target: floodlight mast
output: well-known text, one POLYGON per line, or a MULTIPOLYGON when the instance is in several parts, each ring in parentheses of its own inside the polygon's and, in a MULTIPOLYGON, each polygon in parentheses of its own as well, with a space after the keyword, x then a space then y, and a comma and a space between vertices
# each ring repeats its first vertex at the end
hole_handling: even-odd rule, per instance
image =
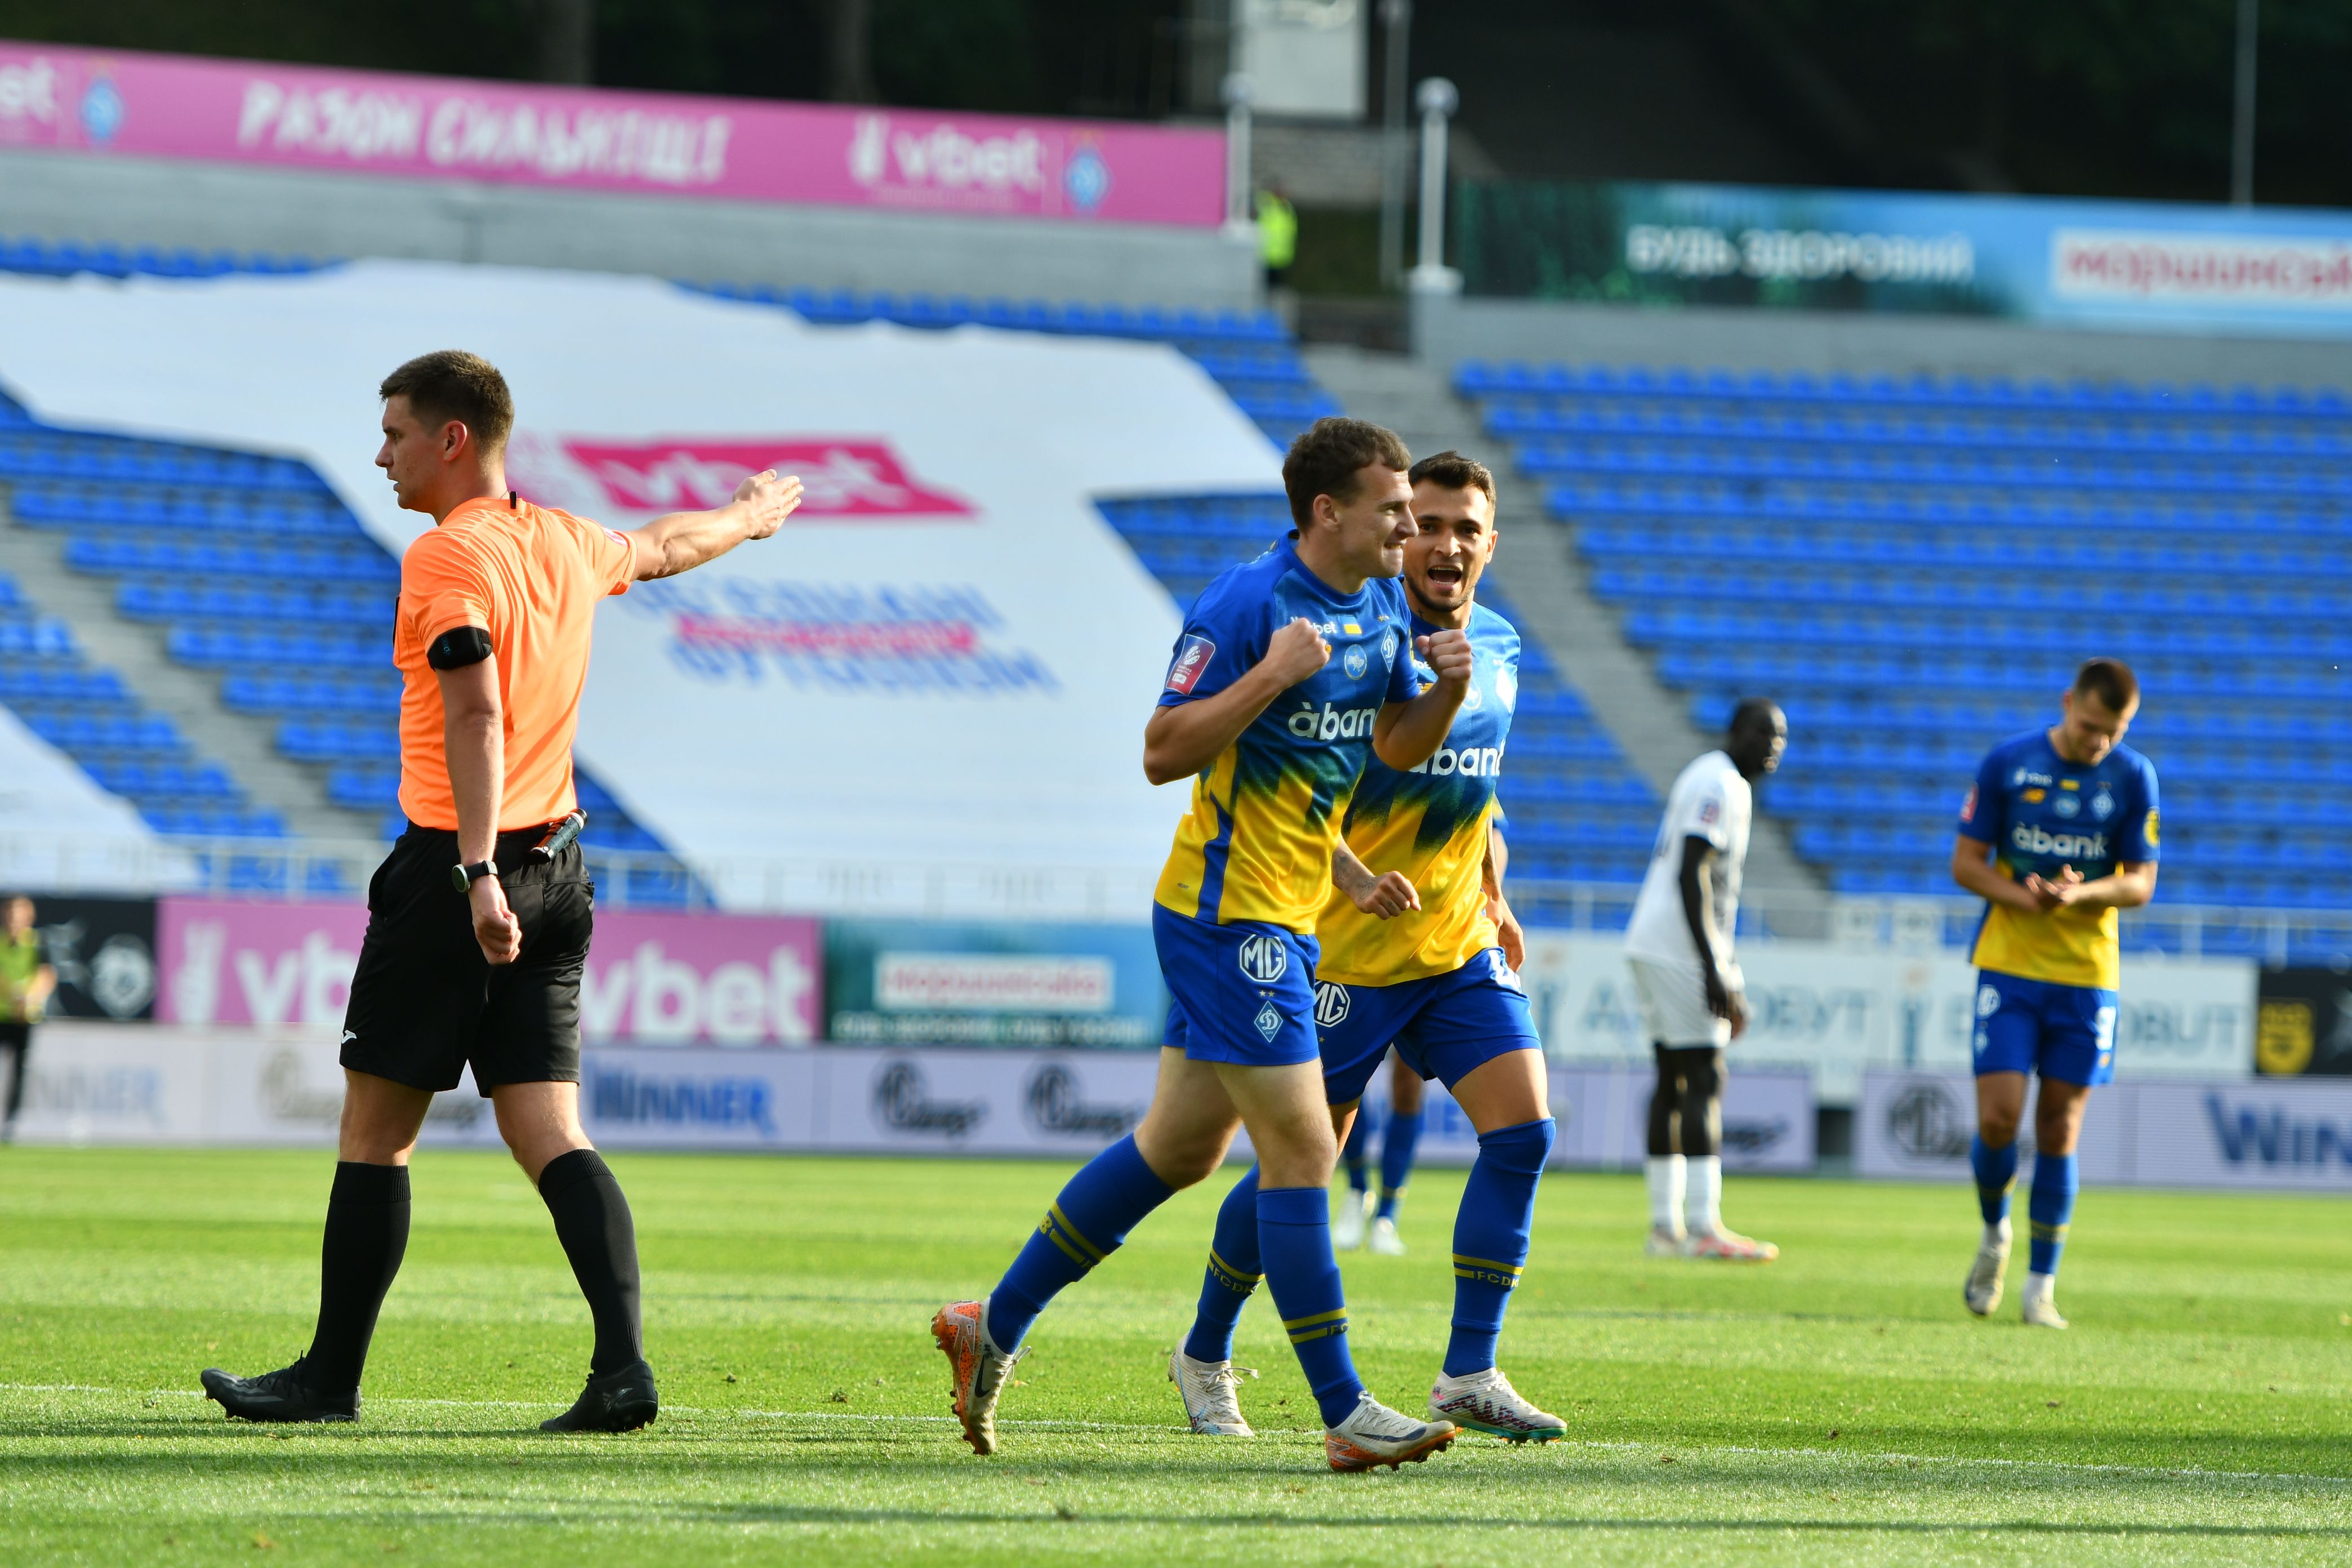
POLYGON ((1403 272, 1403 234, 1409 148, 1407 130, 1407 75, 1412 0, 1381 0, 1380 16, 1384 27, 1380 249, 1379 258, 1380 281, 1384 289, 1397 286, 1403 272))
POLYGON ((1408 279, 1414 293, 1458 294, 1463 284, 1460 273, 1444 264, 1444 208, 1447 186, 1448 121, 1460 103, 1454 83, 1444 78, 1424 79, 1416 90, 1416 102, 1423 115, 1418 263, 1408 279))

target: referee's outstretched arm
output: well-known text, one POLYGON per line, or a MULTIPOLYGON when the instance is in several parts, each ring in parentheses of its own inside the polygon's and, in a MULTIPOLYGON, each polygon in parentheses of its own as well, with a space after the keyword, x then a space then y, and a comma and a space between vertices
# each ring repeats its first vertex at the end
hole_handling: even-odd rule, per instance
POLYGON ((729 505, 711 510, 667 514, 623 535, 635 552, 635 578, 639 581, 672 576, 705 563, 745 542, 771 537, 801 502, 803 487, 798 477, 780 478, 772 469, 744 479, 729 505))

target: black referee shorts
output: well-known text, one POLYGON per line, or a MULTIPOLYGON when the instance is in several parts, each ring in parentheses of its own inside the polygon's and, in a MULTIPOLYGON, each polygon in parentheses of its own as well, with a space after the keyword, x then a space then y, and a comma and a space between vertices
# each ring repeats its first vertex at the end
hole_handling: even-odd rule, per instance
POLYGON ((548 864, 529 858, 546 830, 534 828, 499 836, 494 855, 508 903, 522 926, 521 951, 515 963, 493 967, 485 959, 473 933, 468 896, 454 888, 450 871, 459 861, 457 833, 411 824, 369 884, 369 921, 351 988, 340 1058, 343 1067, 432 1092, 454 1089, 468 1063, 482 1095, 505 1083, 577 1082, 580 1075, 580 990, 593 927, 593 889, 576 843, 548 864))

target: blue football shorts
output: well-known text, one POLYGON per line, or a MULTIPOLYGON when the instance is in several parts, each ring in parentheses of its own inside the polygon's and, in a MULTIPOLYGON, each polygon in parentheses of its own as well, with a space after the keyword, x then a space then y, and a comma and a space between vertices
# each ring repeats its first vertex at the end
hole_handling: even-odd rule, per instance
POLYGON ((1320 954, 1316 938, 1260 922, 1215 923, 1187 917, 1155 903, 1153 929, 1158 957, 1171 1000, 1163 1041, 1191 1059, 1258 1067, 1294 1066, 1318 1058, 1312 974, 1320 954))
POLYGON ((2018 1072, 2093 1088, 2111 1082, 2118 996, 2115 990, 2059 984, 1979 970, 1972 1041, 1975 1073, 2018 1072))
POLYGON ((1339 1106, 1359 1100, 1391 1043, 1410 1067, 1424 1079, 1436 1078, 1450 1089, 1466 1074, 1489 1060, 1517 1049, 1541 1049, 1524 990, 1499 949, 1488 949, 1451 973, 1383 986, 1348 986, 1318 981, 1314 992, 1328 1103, 1339 1106))

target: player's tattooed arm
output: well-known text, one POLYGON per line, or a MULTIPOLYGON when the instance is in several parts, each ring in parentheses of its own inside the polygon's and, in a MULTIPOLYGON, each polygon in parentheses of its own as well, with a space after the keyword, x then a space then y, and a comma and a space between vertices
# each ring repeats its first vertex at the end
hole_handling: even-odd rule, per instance
POLYGON ((1332 859, 1332 879, 1335 887, 1349 897, 1361 911, 1387 920, 1422 906, 1412 883, 1399 871, 1374 875, 1343 841, 1335 845, 1332 859))
POLYGON ((1408 771, 1428 760, 1440 748, 1469 689, 1473 667, 1472 648, 1465 631, 1445 628, 1415 639, 1415 648, 1437 677, 1437 682, 1410 702, 1384 704, 1374 722, 1373 747, 1382 763, 1398 771, 1408 771))
POLYGON ((1707 874, 1717 851, 1707 839, 1695 835, 1684 838, 1679 879, 1682 908, 1692 937, 1710 1014, 1733 1023, 1735 1036, 1745 1025, 1745 1003, 1727 984, 1718 944, 1717 923, 1713 905, 1712 878, 1707 874))
POLYGON ((1312 622, 1300 617, 1277 629, 1270 638, 1265 657, 1223 689, 1195 700, 1155 708, 1146 728, 1143 763, 1148 781, 1158 785, 1195 774, 1209 766, 1283 692, 1319 671, 1329 659, 1331 648, 1312 622))
POLYGON ((2057 907, 2060 900, 2052 886, 2036 877, 2022 882, 2013 880, 1993 862, 1993 846, 1963 834, 1956 837, 1950 873, 1958 886, 1990 902, 2031 914, 2057 907))
POLYGON ((1481 874, 1489 915, 1497 928, 1498 940, 1507 964, 1516 972, 1523 966, 1525 956, 1525 935, 1504 894, 1502 885, 1507 864, 1507 846, 1498 826, 1489 823, 1481 874))
POLYGON ((728 505, 711 510, 665 514, 622 536, 634 549, 634 577, 639 581, 672 576, 703 564, 746 542, 772 537, 802 501, 802 482, 797 477, 779 477, 772 469, 744 479, 728 505))

